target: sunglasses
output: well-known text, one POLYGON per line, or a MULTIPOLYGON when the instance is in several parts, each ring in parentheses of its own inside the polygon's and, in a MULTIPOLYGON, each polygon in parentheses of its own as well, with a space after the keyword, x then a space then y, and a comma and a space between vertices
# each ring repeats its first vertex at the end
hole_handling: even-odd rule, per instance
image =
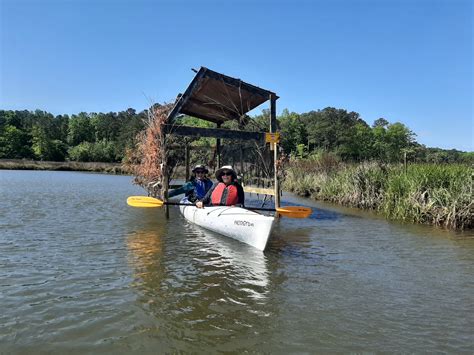
POLYGON ((230 172, 224 172, 220 175, 223 176, 231 176, 234 175, 230 172))
POLYGON ((200 174, 201 173, 205 173, 205 171, 201 170, 196 170, 195 173, 200 174))

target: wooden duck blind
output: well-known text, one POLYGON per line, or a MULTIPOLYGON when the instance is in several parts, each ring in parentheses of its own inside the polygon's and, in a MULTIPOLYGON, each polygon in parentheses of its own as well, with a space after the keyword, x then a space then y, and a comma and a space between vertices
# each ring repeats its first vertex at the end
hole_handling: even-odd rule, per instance
MULTIPOLYGON (((274 179, 273 183, 275 200, 275 207, 280 207, 280 192, 277 174, 278 151, 277 147, 279 136, 276 119, 276 101, 278 97, 275 93, 258 87, 235 78, 201 67, 183 94, 179 94, 163 126, 164 135, 171 134, 194 137, 211 137, 216 138, 217 167, 221 167, 221 139, 227 139, 243 141, 253 140, 261 143, 265 142, 267 132, 256 132, 221 128, 221 124, 231 121, 237 122, 239 127, 243 127, 250 119, 247 113, 265 102, 270 101, 269 131, 271 139, 270 145, 273 151, 273 161, 274 179), (179 115, 186 115, 217 124, 215 128, 209 128, 178 125, 174 123, 179 115)), ((163 194, 167 196, 169 176, 163 176, 163 194)), ((190 166, 186 166, 187 177, 190 166)), ((190 165, 188 157, 185 164, 190 165)), ((244 154, 241 148, 240 155, 244 154)), ((188 150, 186 156, 190 155, 188 150)), ((162 170, 166 172, 167 168, 162 170)))

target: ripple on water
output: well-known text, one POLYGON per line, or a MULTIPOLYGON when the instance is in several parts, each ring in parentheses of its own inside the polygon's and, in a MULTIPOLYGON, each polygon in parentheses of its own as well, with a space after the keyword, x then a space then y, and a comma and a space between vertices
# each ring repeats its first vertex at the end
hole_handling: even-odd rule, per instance
MULTIPOLYGON (((130 184, 130 178, 95 174, 0 171, 0 305, 0 352, 12 353, 51 352, 115 353, 198 352, 264 352, 287 353, 315 351, 320 353, 349 352, 472 352, 472 308, 474 249, 473 241, 466 238, 460 240, 433 229, 409 227, 363 216, 353 217, 348 212, 328 211, 318 205, 310 219, 281 219, 277 224, 267 250, 263 253, 245 245, 187 223, 173 207, 169 221, 159 209, 133 209, 126 206, 125 197, 143 193, 130 184), (8 201, 19 201, 13 208, 8 201)), ((313 204, 308 200, 294 200, 294 204, 313 204)))

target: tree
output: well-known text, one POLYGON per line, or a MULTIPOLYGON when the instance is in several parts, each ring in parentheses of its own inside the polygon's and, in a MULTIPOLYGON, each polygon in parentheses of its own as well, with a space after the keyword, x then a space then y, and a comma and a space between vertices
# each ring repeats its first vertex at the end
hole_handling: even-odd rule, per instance
POLYGON ((52 139, 49 132, 47 132, 44 126, 34 126, 32 132, 32 149, 34 154, 36 158, 40 160, 55 161, 64 161, 67 153, 67 145, 60 140, 56 139, 52 139))
POLYGON ((31 143, 31 136, 27 133, 20 129, 14 126, 10 125, 5 125, 1 131, 0 138, 0 158, 12 159, 31 158, 33 157, 33 153, 30 147, 31 143))
POLYGON ((388 146, 386 140, 386 130, 385 126, 381 125, 377 125, 372 129, 373 137, 373 143, 372 147, 373 151, 373 157, 379 160, 383 161, 387 161, 387 150, 388 146))
POLYGON ((281 145, 286 153, 298 153, 302 151, 301 145, 305 146, 307 142, 307 133, 303 122, 298 114, 293 112, 291 113, 286 109, 284 109, 281 116, 278 118, 279 122, 279 126, 282 133, 281 136, 281 145))
POLYGON ((400 161, 402 158, 402 153, 404 149, 408 149, 412 146, 414 142, 414 138, 415 134, 411 131, 404 125, 401 123, 397 122, 388 126, 386 133, 385 138, 387 145, 388 150, 387 152, 388 160, 392 162, 400 161))
POLYGON ((321 111, 312 111, 306 114, 301 115, 308 134, 308 146, 312 145, 312 148, 322 148, 328 151, 333 150, 337 148, 341 151, 349 152, 353 134, 353 130, 356 124, 367 124, 360 117, 358 113, 354 112, 348 112, 345 110, 328 107, 321 111))
POLYGON ((88 115, 84 112, 82 112, 77 115, 72 115, 69 121, 68 132, 68 141, 69 145, 74 146, 79 144, 82 142, 95 142, 95 134, 93 125, 92 125, 88 115))
POLYGON ((375 120, 372 127, 374 128, 379 127, 381 127, 386 128, 389 124, 389 123, 386 119, 382 118, 378 118, 380 119, 375 120))
POLYGON ((350 157, 354 160, 360 160, 358 161, 367 160, 373 158, 374 150, 374 134, 371 128, 365 123, 359 122, 354 127, 352 132, 353 132, 349 145, 350 151, 350 157))

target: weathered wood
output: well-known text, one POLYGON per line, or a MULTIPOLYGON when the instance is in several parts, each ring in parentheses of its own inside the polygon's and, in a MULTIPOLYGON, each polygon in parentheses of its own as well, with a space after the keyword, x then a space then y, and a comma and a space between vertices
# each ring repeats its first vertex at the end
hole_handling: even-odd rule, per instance
POLYGON ((164 124, 163 127, 165 134, 173 134, 185 136, 207 137, 224 138, 230 139, 251 140, 264 140, 265 134, 261 132, 257 132, 241 131, 224 129, 210 128, 197 127, 178 125, 168 124, 164 124))
POLYGON ((276 108, 276 98, 274 94, 270 94, 270 133, 275 133, 277 130, 276 108))
POLYGON ((274 196, 275 192, 273 188, 263 188, 251 186, 243 186, 244 192, 251 193, 253 193, 265 195, 270 195, 274 196))
POLYGON ((189 146, 187 143, 185 146, 185 180, 188 181, 189 181, 190 175, 190 151, 189 146))
POLYGON ((191 83, 188 87, 184 94, 179 97, 179 98, 170 112, 167 117, 167 122, 173 122, 173 121, 180 111, 180 110, 189 98, 194 89, 199 83, 203 76, 205 72, 205 71, 200 70, 196 75, 191 83))
MULTIPOLYGON (((188 145, 187 147, 190 151, 195 150, 215 150, 215 145, 207 146, 198 146, 188 145)), ((175 144, 168 146, 167 148, 171 150, 185 150, 186 148, 186 146, 175 144)))
MULTIPOLYGON (((168 193, 169 189, 169 178, 167 162, 166 145, 166 135, 164 135, 163 138, 163 145, 164 149, 162 149, 161 154, 162 162, 163 162, 161 167, 162 171, 162 177, 163 181, 162 182, 163 186, 162 195, 162 200, 166 202, 167 200, 168 193)), ((166 219, 169 219, 169 207, 165 205, 165 215, 166 219)))
MULTIPOLYGON (((210 106, 219 107, 220 115, 223 120, 239 120, 242 114, 241 113, 231 109, 222 104, 218 103, 210 103, 206 101, 203 101, 193 97, 190 97, 187 101, 189 104, 197 106, 210 106)), ((202 115, 196 112, 187 112, 186 108, 182 108, 180 112, 191 116, 218 123, 222 123, 222 120, 217 121, 208 116, 202 115)))
MULTIPOLYGON (((216 149, 217 165, 216 163, 218 169, 219 168, 221 167, 221 140, 220 138, 216 138, 216 149)), ((219 122, 217 125, 217 129, 220 129, 221 125, 219 122)))
POLYGON ((239 145, 239 151, 240 169, 240 173, 243 177, 245 173, 244 169, 243 154, 243 150, 242 145, 239 145))
POLYGON ((201 67, 184 93, 177 98, 174 106, 167 117, 169 123, 173 123, 175 118, 179 114, 185 114, 215 123, 231 120, 241 121, 243 116, 248 112, 268 100, 270 95, 278 99, 275 93, 250 84, 238 79, 227 76, 204 67, 201 67))
MULTIPOLYGON (((275 204, 275 208, 280 208, 280 194, 278 176, 278 143, 269 143, 273 144, 274 156, 273 158, 274 162, 274 188, 275 204)), ((270 117, 271 123, 270 125, 271 133, 275 133, 277 129, 276 114, 276 98, 274 94, 270 94, 270 117)))
MULTIPOLYGON (((192 113, 185 110, 182 110, 181 113, 186 115, 201 119, 207 121, 215 123, 221 122, 221 120, 218 120, 208 116, 193 112, 192 113)), ((238 118, 237 114, 232 116, 229 116, 229 119, 237 120, 238 118)))
POLYGON ((216 72, 206 68, 206 76, 217 80, 221 80, 230 85, 236 87, 240 87, 253 94, 258 95, 262 97, 267 97, 272 94, 277 100, 278 96, 276 94, 270 91, 266 90, 245 82, 239 79, 233 78, 216 72))

